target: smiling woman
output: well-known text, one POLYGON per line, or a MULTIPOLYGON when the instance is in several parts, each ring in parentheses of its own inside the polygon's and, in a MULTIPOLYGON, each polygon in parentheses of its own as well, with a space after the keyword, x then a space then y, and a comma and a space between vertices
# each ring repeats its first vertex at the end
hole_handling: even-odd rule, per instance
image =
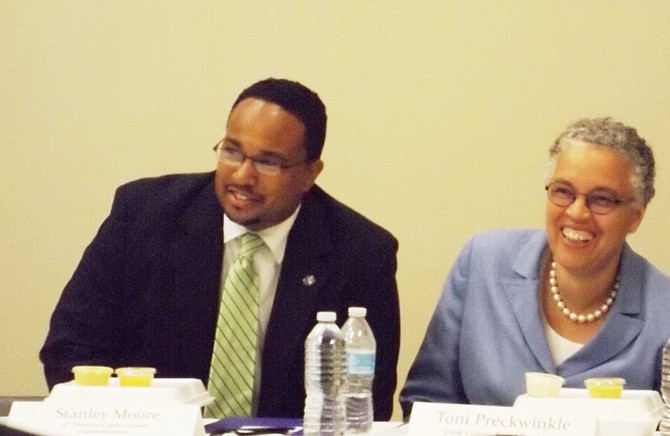
MULTIPOLYGON (((547 237, 551 252, 557 264, 556 270, 561 277, 561 293, 567 305, 578 311, 588 311, 600 305, 606 299, 616 279, 621 255, 627 235, 636 231, 642 220, 646 208, 633 184, 633 165, 627 157, 606 146, 584 143, 572 147, 560 153, 551 183, 561 183, 570 187, 574 186, 576 191, 590 193, 577 196, 570 204, 561 206, 552 201, 547 201, 546 218, 547 237), (607 203, 607 208, 601 209, 588 199, 601 198, 600 203, 607 203), (620 198, 636 200, 624 202, 620 198)), ((568 325, 564 327, 560 317, 555 317, 554 305, 549 305, 545 312, 551 325, 570 340, 573 333, 568 325)))
POLYGON ((655 164, 652 151, 633 128, 607 118, 581 120, 569 126, 550 150, 546 211, 546 229, 497 230, 476 235, 466 245, 449 275, 423 343, 400 396, 405 415, 410 414, 413 401, 426 401, 511 405, 517 396, 525 392, 524 374, 530 372, 554 374, 564 378, 566 387, 581 388, 585 379, 596 377, 622 377, 631 389, 660 389, 660 374, 657 368, 660 350, 670 335, 670 320, 662 309, 670 305, 670 279, 632 250, 625 238, 639 228, 654 191, 655 164))

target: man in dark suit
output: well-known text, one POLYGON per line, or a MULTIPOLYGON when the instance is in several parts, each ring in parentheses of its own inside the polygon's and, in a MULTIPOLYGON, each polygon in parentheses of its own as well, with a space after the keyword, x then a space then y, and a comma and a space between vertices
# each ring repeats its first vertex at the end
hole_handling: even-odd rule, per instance
POLYGON ((373 391, 375 419, 385 420, 391 417, 399 344, 399 306, 395 276, 397 241, 390 233, 329 196, 314 183, 324 165, 320 158, 326 131, 326 109, 317 95, 299 83, 280 79, 266 79, 244 90, 234 103, 226 125, 226 135, 216 147, 220 158, 215 173, 164 176, 132 182, 118 188, 109 218, 105 220, 63 292, 51 320, 49 335, 40 353, 49 387, 70 380, 73 365, 154 366, 159 377, 192 377, 208 382, 222 283, 240 245, 238 235, 254 231, 266 243, 254 256, 260 292, 259 328, 252 415, 302 418, 304 403, 304 341, 316 321, 317 311, 336 311, 340 325, 346 319, 348 306, 364 306, 377 341, 377 361, 373 391))

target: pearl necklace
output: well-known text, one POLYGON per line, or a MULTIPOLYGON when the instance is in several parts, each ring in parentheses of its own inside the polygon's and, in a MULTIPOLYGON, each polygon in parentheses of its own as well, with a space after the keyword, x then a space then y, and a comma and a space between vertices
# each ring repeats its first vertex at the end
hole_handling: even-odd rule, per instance
POLYGON ((572 321, 579 322, 579 323, 592 322, 600 318, 609 311, 609 310, 617 296, 619 287, 619 282, 618 277, 615 283, 614 288, 605 302, 601 307, 593 312, 589 312, 585 314, 578 314, 567 308, 558 290, 558 282, 556 276, 556 262, 552 260, 549 281, 552 296, 558 307, 566 317, 572 321))

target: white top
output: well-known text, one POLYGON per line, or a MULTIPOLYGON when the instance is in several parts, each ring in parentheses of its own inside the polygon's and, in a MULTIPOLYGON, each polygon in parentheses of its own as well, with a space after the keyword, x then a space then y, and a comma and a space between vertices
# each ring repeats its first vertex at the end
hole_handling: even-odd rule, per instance
POLYGON ((555 363, 558 366, 583 347, 583 344, 571 341, 558 334, 549 324, 543 316, 545 334, 552 355, 555 363))

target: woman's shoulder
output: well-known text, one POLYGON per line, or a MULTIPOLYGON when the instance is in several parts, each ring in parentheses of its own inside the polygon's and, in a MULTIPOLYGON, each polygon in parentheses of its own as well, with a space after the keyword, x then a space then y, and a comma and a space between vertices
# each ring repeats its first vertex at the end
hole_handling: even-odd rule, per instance
POLYGON ((533 277, 537 275, 540 259, 547 245, 546 230, 537 228, 508 228, 504 229, 497 229, 480 232, 473 235, 459 257, 459 261, 469 263, 469 267, 478 270, 508 274, 513 271, 515 276, 519 275, 527 277, 533 277))
POLYGON ((488 230, 476 233, 470 238, 471 244, 478 246, 482 246, 490 248, 499 248, 511 250, 528 244, 537 245, 542 245, 546 244, 546 230, 538 228, 503 228, 488 230))

